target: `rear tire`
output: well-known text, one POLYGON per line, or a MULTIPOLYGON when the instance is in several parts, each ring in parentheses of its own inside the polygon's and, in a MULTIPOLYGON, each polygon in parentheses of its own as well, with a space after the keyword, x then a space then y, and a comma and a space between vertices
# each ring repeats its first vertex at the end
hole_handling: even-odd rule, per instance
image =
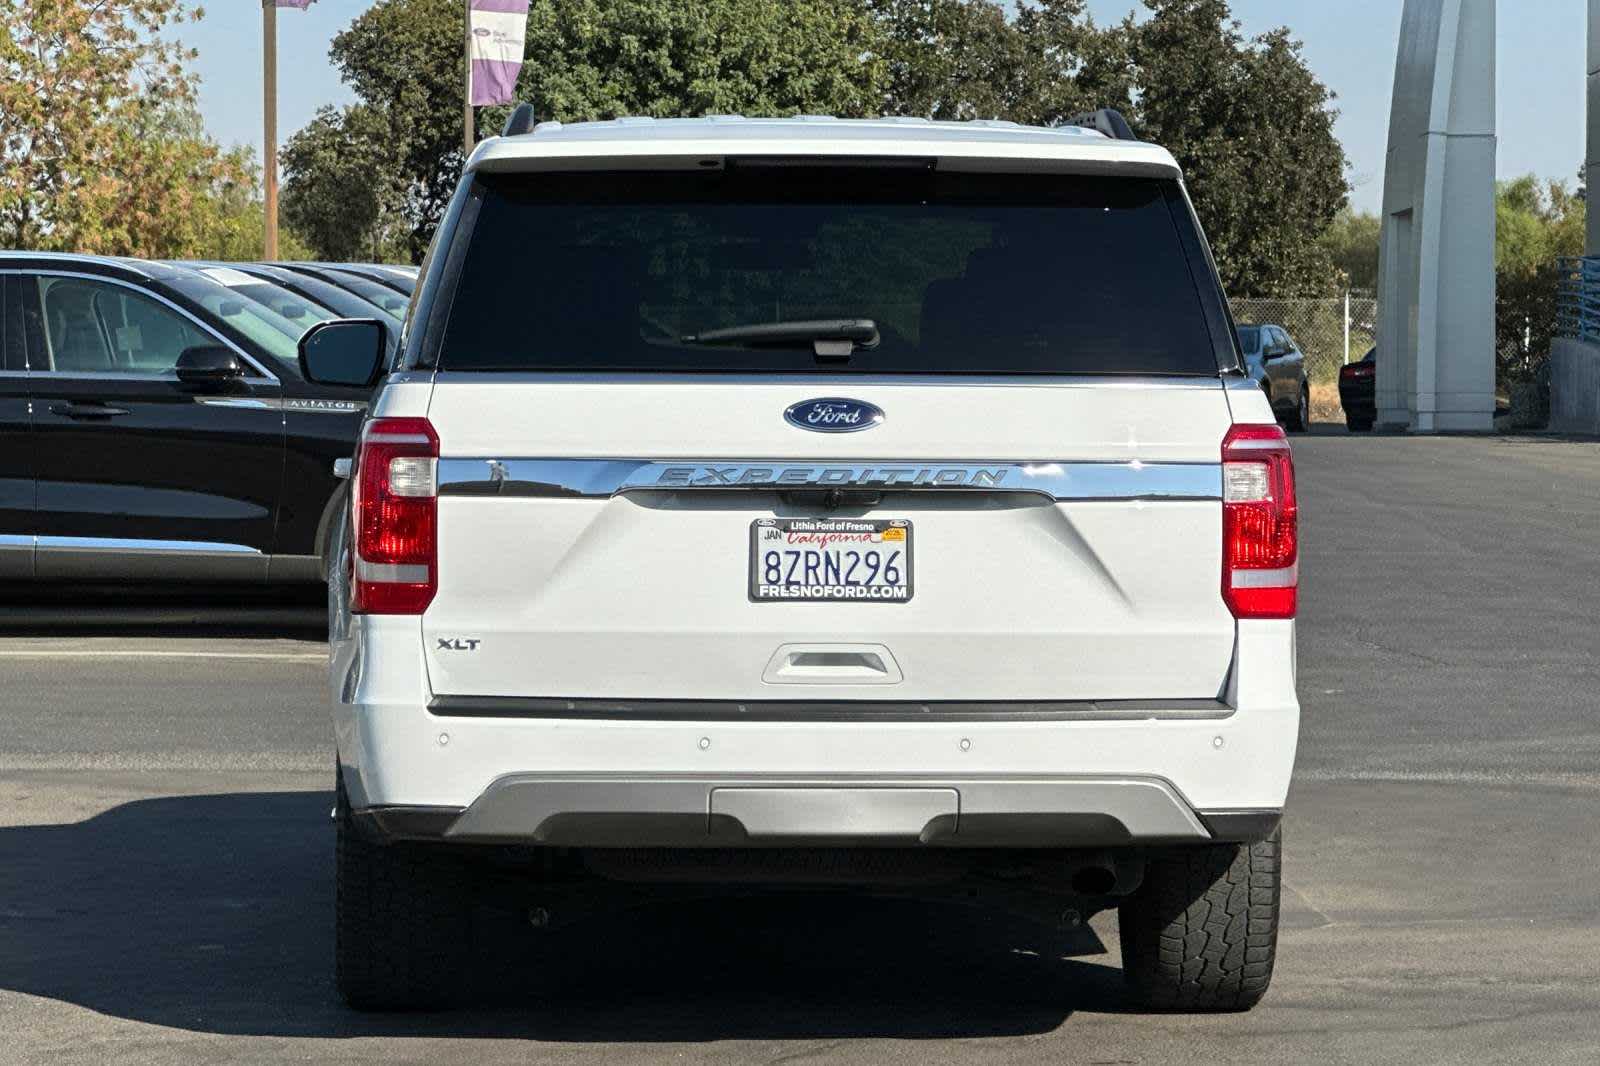
POLYGON ((1284 422, 1286 430, 1290 432, 1304 432, 1309 428, 1310 418, 1309 389, 1307 384, 1302 384, 1297 397, 1295 408, 1285 416, 1284 422))
POLYGON ((1125 979, 1134 997, 1144 1006, 1157 1009, 1212 1012, 1248 1010, 1260 1000, 1270 984, 1274 964, 1280 902, 1280 865, 1281 831, 1275 830, 1269 839, 1253 844, 1208 845, 1167 853, 1148 862, 1142 886, 1119 906, 1119 924, 1125 979))
POLYGON ((341 780, 337 799, 335 980, 346 1005, 361 1011, 428 1010, 450 1005, 461 1000, 471 949, 471 897, 467 867, 443 847, 401 842, 383 843, 369 838, 352 822, 341 780))

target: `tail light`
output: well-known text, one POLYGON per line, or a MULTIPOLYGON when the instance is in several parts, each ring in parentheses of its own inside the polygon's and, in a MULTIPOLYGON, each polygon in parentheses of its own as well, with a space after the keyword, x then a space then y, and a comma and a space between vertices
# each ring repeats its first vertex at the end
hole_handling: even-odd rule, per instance
POLYGON ((431 424, 424 418, 377 418, 366 423, 358 450, 352 515, 354 550, 351 611, 372 614, 421 614, 437 591, 437 518, 436 465, 440 442, 431 424))
POLYGON ((1353 378, 1361 378, 1373 376, 1375 368, 1373 364, 1365 363, 1353 363, 1342 366, 1340 372, 1342 377, 1353 378))
POLYGON ((1286 437, 1279 425, 1233 425, 1222 443, 1223 477, 1223 558, 1222 595, 1235 618, 1294 618, 1297 606, 1297 509, 1292 458, 1286 437))

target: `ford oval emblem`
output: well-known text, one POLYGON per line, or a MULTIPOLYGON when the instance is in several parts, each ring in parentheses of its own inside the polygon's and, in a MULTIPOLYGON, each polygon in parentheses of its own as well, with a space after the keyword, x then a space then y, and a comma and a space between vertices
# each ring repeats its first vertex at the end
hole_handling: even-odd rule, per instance
POLYGON ((884 420, 884 412, 873 404, 846 398, 817 398, 796 403, 785 410, 784 417, 790 424, 802 429, 819 432, 855 432, 873 428, 884 420))

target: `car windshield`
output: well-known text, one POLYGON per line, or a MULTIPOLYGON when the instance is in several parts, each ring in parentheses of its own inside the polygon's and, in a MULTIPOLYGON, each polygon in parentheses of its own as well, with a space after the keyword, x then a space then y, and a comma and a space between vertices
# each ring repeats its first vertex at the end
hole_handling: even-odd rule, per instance
POLYGON ((1204 263, 1189 257, 1202 246, 1176 181, 1152 178, 975 174, 915 168, 754 167, 712 173, 482 175, 483 192, 437 359, 448 369, 829 370, 918 373, 1218 374, 1218 361, 1199 287, 1212 277, 1204 263), (868 323, 855 341, 814 327, 829 322, 868 323))
POLYGON ((331 270, 327 273, 334 283, 358 295, 382 309, 396 323, 403 319, 408 303, 407 298, 393 289, 378 282, 342 270, 331 270))
POLYGON ((324 321, 336 317, 332 312, 275 285, 265 282, 228 286, 235 291, 274 311, 281 316, 306 328, 318 321, 324 321))
POLYGON ((315 323, 336 317, 332 312, 279 285, 260 279, 235 268, 226 266, 200 267, 200 273, 277 314, 284 319, 300 325, 302 331, 315 323))
MULTIPOLYGON (((289 270, 269 272, 270 283, 304 294, 305 298, 328 310, 334 318, 378 318, 392 327, 392 331, 399 330, 400 320, 386 311, 350 291, 316 277, 289 270)), ((255 277, 264 269, 258 266, 250 270, 255 277)))
POLYGON ((267 307, 199 273, 185 272, 163 280, 166 284, 203 308, 205 312, 243 334, 278 361, 290 367, 298 366, 297 341, 310 323, 292 321, 267 307))
POLYGON ((1253 353, 1261 347, 1261 331, 1259 327, 1253 326, 1240 326, 1237 331, 1240 347, 1244 352, 1253 353))

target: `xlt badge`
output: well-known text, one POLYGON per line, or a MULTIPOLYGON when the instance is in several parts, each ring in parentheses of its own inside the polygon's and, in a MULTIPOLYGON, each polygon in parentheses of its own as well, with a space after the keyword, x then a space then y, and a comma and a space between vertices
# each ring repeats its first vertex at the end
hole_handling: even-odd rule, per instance
POLYGON ((461 651, 475 651, 482 642, 477 638, 460 638, 438 637, 436 641, 436 650, 461 651))

